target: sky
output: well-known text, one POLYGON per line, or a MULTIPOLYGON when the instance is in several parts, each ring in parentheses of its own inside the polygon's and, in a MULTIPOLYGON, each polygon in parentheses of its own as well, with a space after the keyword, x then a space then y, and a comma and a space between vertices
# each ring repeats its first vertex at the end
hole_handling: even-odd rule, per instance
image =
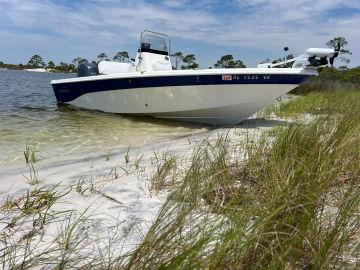
POLYGON ((360 0, 189 0, 105 0, 99 1, 87 0, 0 0, 0 61, 7 63, 26 63, 33 54, 40 54, 46 62, 51 60, 57 63, 61 61, 70 63, 76 56, 95 61, 99 53, 105 52, 111 60, 117 51, 128 51, 131 58, 135 56, 141 31, 145 29, 165 33, 171 36, 171 52, 181 51, 185 54, 194 54, 203 69, 212 66, 222 55, 231 54, 237 59, 242 60, 248 67, 255 66, 266 58, 274 59, 285 55, 283 49, 286 45, 295 56, 301 54, 307 47, 326 47, 325 43, 334 37, 343 36, 348 42, 348 48, 352 52, 350 66, 360 66, 360 0))

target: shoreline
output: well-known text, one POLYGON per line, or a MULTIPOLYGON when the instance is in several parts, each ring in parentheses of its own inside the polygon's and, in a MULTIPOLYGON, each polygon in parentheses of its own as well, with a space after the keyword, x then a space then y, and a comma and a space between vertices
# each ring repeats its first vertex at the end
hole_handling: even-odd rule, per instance
POLYGON ((24 71, 37 72, 53 72, 50 70, 48 70, 44 68, 36 68, 32 69, 26 68, 28 69, 24 69, 24 71))
POLYGON ((68 72, 61 70, 54 69, 38 68, 0 68, 0 71, 25 71, 29 72, 46 73, 59 73, 72 74, 76 74, 76 72, 68 72))
MULTIPOLYGON (((149 157, 154 154, 154 151, 159 151, 165 149, 171 152, 186 152, 194 146, 189 144, 189 142, 199 142, 207 138, 215 138, 220 133, 228 133, 233 134, 240 130, 245 131, 249 129, 256 130, 260 128, 253 126, 249 128, 240 126, 235 128, 225 128, 208 130, 198 133, 187 135, 181 135, 177 137, 160 142, 152 142, 139 146, 130 147, 130 156, 142 154, 149 157)), ((71 168, 81 164, 85 167, 90 168, 85 164, 89 165, 91 164, 95 167, 97 167, 96 171, 109 169, 113 166, 121 164, 124 166, 126 165, 123 161, 125 153, 126 154, 129 147, 123 147, 122 149, 115 152, 111 152, 111 158, 107 162, 105 159, 105 154, 99 151, 95 156, 85 153, 76 156, 67 160, 56 160, 49 163, 44 163, 42 159, 34 163, 34 166, 42 173, 49 175, 60 176, 55 173, 59 168, 64 169, 68 167, 71 168)), ((5 173, 0 173, 0 191, 1 193, 10 188, 4 179, 10 175, 13 180, 10 186, 17 185, 25 184, 23 175, 27 174, 29 168, 24 159, 22 164, 9 165, 8 170, 3 170, 5 173)), ((81 173, 85 173, 89 170, 80 166, 79 168, 84 168, 77 173, 76 170, 68 171, 64 174, 59 175, 63 177, 70 178, 81 176, 81 173)), ((254 119, 256 126, 256 121, 263 121, 258 119, 254 119)), ((191 156, 191 153, 187 152, 186 156, 191 156)))
MULTIPOLYGON (((236 138, 236 134, 246 132, 253 133, 257 133, 275 126, 277 122, 282 125, 284 119, 276 118, 272 119, 254 118, 248 118, 244 123, 237 126, 206 130, 192 134, 179 135, 172 138, 164 139, 164 141, 155 142, 151 142, 137 146, 125 146, 116 151, 110 151, 110 160, 106 161, 106 154, 99 151, 95 154, 83 153, 77 155, 66 159, 54 160, 48 163, 45 157, 34 163, 34 166, 41 172, 56 176, 54 173, 59 168, 73 167, 79 164, 88 164, 99 165, 97 170, 108 169, 112 166, 119 165, 120 161, 128 151, 132 156, 135 152, 136 155, 144 154, 146 156, 154 155, 154 151, 166 149, 171 152, 183 152, 186 156, 190 157, 192 153, 188 151, 194 147, 193 143, 198 143, 206 139, 214 139, 220 134, 230 133, 230 140, 236 138)), ((28 166, 25 162, 25 160, 22 156, 23 161, 13 164, 5 164, 0 175, 0 193, 11 187, 9 186, 3 189, 5 179, 4 175, 9 176, 19 184, 24 184, 24 176, 28 171, 28 166)), ((78 173, 70 173, 68 172, 61 176, 75 177, 82 176, 78 173)), ((81 170, 84 174, 88 169, 81 170)), ((12 180, 12 185, 15 183, 12 180)), ((39 154, 41 157, 41 150, 39 154)), ((125 166, 127 164, 121 164, 125 166)))
MULTIPOLYGON (((93 159, 85 158, 73 163, 58 164, 54 163, 42 166, 41 161, 33 165, 40 180, 39 186, 58 186, 62 191, 72 187, 72 191, 62 199, 68 202, 54 207, 59 210, 74 211, 79 215, 86 211, 99 222, 107 222, 100 226, 113 227, 120 217, 124 221, 120 229, 126 231, 131 224, 136 223, 137 230, 128 233, 129 235, 123 239, 123 247, 121 251, 124 254, 140 243, 166 200, 168 191, 161 191, 157 193, 150 192, 150 180, 155 175, 159 165, 170 156, 180 158, 182 170, 185 170, 189 163, 195 147, 205 140, 215 141, 221 136, 226 137, 235 144, 248 137, 258 137, 271 128, 273 124, 268 125, 261 122, 265 120, 253 119, 247 124, 234 128, 225 128, 206 131, 202 133, 177 138, 162 142, 153 143, 137 149, 130 149, 129 154, 125 150, 112 154, 107 161, 104 156, 99 155, 93 159), (84 196, 75 191, 79 188, 79 182, 84 190, 90 186, 96 191, 84 196)), ((25 177, 29 177, 29 171, 31 167, 24 165, 22 171, 17 169, 4 174, 0 174, 0 201, 4 201, 9 196, 23 196, 27 190, 35 188, 26 183, 25 177)))

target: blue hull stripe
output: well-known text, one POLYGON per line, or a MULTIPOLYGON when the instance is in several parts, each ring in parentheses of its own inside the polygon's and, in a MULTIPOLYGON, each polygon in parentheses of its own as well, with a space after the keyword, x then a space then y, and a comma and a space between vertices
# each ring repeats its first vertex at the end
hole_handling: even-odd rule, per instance
POLYGON ((121 78, 109 79, 101 79, 97 80, 62 83, 52 85, 56 98, 58 102, 69 102, 83 95, 88 93, 112 90, 117 90, 137 88, 163 87, 170 86, 212 85, 255 84, 300 84, 312 75, 300 74, 248 74, 250 75, 242 74, 240 75, 194 75, 174 76, 152 77, 121 78))

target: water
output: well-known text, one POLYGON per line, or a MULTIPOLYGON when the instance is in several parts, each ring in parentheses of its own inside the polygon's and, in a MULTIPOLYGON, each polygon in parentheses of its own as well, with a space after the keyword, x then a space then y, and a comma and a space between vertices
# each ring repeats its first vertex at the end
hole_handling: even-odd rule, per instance
POLYGON ((130 117, 93 111, 80 110, 66 106, 57 105, 50 83, 52 79, 65 78, 75 76, 68 74, 44 73, 21 71, 14 71, 0 70, 0 169, 6 167, 17 164, 24 163, 24 152, 27 141, 37 145, 37 154, 43 162, 52 162, 75 159, 84 156, 106 154, 124 149, 130 145, 137 147, 148 143, 159 142, 179 136, 189 135, 198 132, 202 132, 206 130, 204 126, 159 120, 148 117, 140 118, 130 117))

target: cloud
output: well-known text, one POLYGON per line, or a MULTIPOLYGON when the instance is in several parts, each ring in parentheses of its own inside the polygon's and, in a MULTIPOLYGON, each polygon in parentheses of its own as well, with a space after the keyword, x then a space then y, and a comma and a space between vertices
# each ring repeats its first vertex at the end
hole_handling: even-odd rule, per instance
MULTIPOLYGON (((0 9, 3 16, 0 16, 0 25, 2 25, 0 49, 11 47, 11 43, 19 42, 28 36, 32 39, 36 36, 41 37, 41 43, 37 46, 45 48, 50 52, 53 46, 55 52, 58 48, 56 41, 61 40, 62 48, 68 49, 68 55, 74 54, 87 46, 93 46, 87 52, 107 50, 113 51, 120 47, 136 46, 140 31, 146 29, 158 31, 167 33, 191 47, 191 42, 211 44, 218 47, 223 47, 224 51, 235 50, 240 54, 245 53, 242 58, 251 63, 256 63, 252 51, 256 50, 269 53, 269 57, 278 54, 283 46, 289 46, 294 53, 301 53, 305 47, 324 46, 326 41, 336 36, 345 36, 349 41, 350 48, 354 53, 352 57, 355 63, 360 64, 360 51, 355 46, 360 40, 357 29, 360 22, 360 2, 356 0, 321 0, 317 1, 309 0, 275 0, 271 1, 259 0, 203 0, 195 1, 185 0, 133 1, 129 0, 115 1, 105 0, 101 1, 70 1, 30 0, 26 1, 12 0, 0 0, 0 9), (341 11, 345 9, 352 9, 351 15, 341 11), (338 12, 337 16, 330 16, 334 10, 338 12)), ((201 54, 201 47, 196 48, 201 54)), ((27 47, 26 43, 22 46, 27 47)))

